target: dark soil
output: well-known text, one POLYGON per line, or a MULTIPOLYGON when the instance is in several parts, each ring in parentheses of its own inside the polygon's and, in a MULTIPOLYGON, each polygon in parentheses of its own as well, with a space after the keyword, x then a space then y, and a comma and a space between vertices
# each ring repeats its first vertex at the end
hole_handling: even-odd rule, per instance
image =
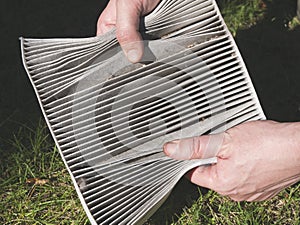
POLYGON ((21 0, 4 0, 0 2, 0 27, 1 35, 0 50, 0 99, 0 148, 4 146, 8 139, 12 138, 12 133, 17 132, 20 126, 25 125, 32 127, 36 127, 37 122, 42 116, 33 90, 22 65, 19 40, 19 36, 36 38, 67 37, 83 37, 94 36, 96 32, 96 24, 98 17, 108 1, 104 0, 75 1, 61 0, 50 0, 46 1, 34 0, 29 1, 21 0))
POLYGON ((292 0, 287 0, 283 1, 277 0, 273 0, 273 3, 267 3, 267 13, 265 19, 251 28, 237 33, 236 40, 244 59, 257 92, 261 101, 262 106, 268 119, 283 121, 300 121, 300 29, 299 25, 294 31, 289 31, 287 26, 288 22, 296 15, 296 1, 292 0))

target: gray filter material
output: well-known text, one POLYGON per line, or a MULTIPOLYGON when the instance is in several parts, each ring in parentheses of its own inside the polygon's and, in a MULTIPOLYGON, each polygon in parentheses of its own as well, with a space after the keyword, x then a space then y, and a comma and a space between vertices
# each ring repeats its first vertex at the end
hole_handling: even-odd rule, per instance
POLYGON ((174 160, 164 155, 162 149, 163 143, 176 139, 220 132, 246 121, 265 119, 264 115, 240 54, 221 16, 214 0, 162 0, 153 12, 143 19, 142 35, 145 39, 145 53, 141 63, 132 64, 128 62, 117 42, 114 31, 99 37, 72 39, 20 39, 24 64, 35 91, 47 123, 65 164, 70 174, 81 202, 92 224, 141 224, 158 209, 181 177, 189 170, 198 166, 216 163, 213 153, 208 151, 205 159, 193 160, 174 160))

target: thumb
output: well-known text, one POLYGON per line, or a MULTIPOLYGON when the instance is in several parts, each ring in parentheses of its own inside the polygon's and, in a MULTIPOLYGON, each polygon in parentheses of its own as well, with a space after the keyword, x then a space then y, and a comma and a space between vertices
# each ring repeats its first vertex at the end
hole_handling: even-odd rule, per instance
POLYGON ((139 30, 140 17, 142 14, 143 8, 142 1, 129 1, 121 0, 117 2, 116 9, 117 9, 116 18, 116 28, 117 28, 116 32, 117 38, 127 58, 133 63, 140 61, 143 55, 143 50, 144 46, 143 45, 142 38, 138 30, 139 30))
POLYGON ((208 158, 216 156, 220 149, 223 141, 224 133, 218 133, 220 134, 207 135, 194 137, 176 140, 169 142, 164 145, 164 153, 168 156, 174 159, 179 160, 186 160, 195 159, 208 158))

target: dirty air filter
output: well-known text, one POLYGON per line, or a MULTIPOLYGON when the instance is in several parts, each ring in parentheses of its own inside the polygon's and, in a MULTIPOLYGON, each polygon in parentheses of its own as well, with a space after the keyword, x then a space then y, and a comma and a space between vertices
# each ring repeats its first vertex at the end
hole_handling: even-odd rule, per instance
POLYGON ((240 54, 219 12, 215 0, 162 0, 155 10, 143 20, 144 24, 142 33, 145 39, 145 53, 141 63, 132 64, 127 61, 117 42, 114 31, 99 37, 72 39, 21 39, 22 50, 24 65, 37 95, 45 118, 67 168, 71 176, 82 204, 92 224, 142 224, 161 204, 181 177, 191 168, 217 162, 212 153, 207 155, 205 160, 176 161, 164 155, 162 151, 163 143, 175 139, 210 133, 216 133, 246 121, 264 119, 264 115, 240 54))

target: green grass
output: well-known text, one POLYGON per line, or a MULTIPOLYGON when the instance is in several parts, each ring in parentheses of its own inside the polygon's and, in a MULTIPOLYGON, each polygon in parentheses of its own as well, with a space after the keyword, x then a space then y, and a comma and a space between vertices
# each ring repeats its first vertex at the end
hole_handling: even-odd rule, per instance
POLYGON ((70 177, 52 140, 49 136, 45 124, 41 123, 35 131, 28 128, 22 128, 11 143, 13 149, 0 149, 1 158, 6 160, 1 160, 0 171, 0 224, 5 225, 11 224, 13 225, 22 224, 26 225, 43 224, 88 224, 87 218, 81 206, 70 179, 70 177), (33 178, 45 180, 45 184, 27 183, 33 178))
POLYGON ((296 28, 300 26, 300 21, 296 15, 295 17, 294 17, 291 19, 290 20, 287 25, 288 25, 289 30, 291 30, 291 31, 296 29, 296 28))
POLYGON ((261 202, 235 202, 226 197, 222 197, 213 191, 203 194, 200 193, 199 199, 189 208, 184 209, 184 212, 179 216, 178 221, 173 223, 173 225, 195 225, 202 224, 209 225, 207 224, 245 225, 245 224, 258 225, 276 224, 281 225, 300 225, 300 183, 284 190, 281 193, 270 200, 261 202))
POLYGON ((264 12, 265 14, 266 7, 265 3, 261 0, 250 0, 252 1, 246 0, 219 0, 219 6, 224 19, 229 29, 233 35, 234 36, 235 36, 237 31, 242 29, 246 29, 254 25, 264 17, 264 12))

